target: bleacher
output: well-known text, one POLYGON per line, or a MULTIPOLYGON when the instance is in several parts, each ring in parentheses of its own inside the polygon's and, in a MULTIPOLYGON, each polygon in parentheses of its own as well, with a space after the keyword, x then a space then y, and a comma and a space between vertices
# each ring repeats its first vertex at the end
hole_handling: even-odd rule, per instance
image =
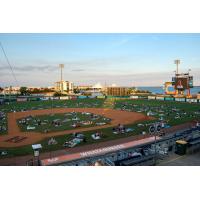
POLYGON ((126 149, 122 150, 119 150, 115 152, 109 153, 103 155, 95 156, 83 159, 71 161, 69 162, 60 164, 60 165, 67 166, 85 166, 92 165, 98 160, 102 160, 103 163, 108 166, 145 166, 154 165, 155 161, 154 163, 155 149, 156 149, 156 160, 163 159, 169 154, 164 150, 168 149, 168 151, 174 151, 175 149, 175 145, 177 140, 184 140, 188 142, 188 152, 191 153, 195 151, 200 148, 200 127, 194 127, 190 129, 186 129, 175 133, 171 135, 167 135, 163 137, 156 141, 156 148, 154 147, 155 143, 154 141, 152 142, 126 149), (136 152, 142 152, 142 156, 135 157, 131 157, 130 154, 132 154, 136 152), (146 152, 144 155, 144 151, 146 152))
POLYGON ((154 163, 154 155, 151 155, 147 156, 140 157, 134 158, 136 157, 132 158, 129 158, 125 159, 115 162, 115 165, 118 166, 142 166, 153 165, 154 163))

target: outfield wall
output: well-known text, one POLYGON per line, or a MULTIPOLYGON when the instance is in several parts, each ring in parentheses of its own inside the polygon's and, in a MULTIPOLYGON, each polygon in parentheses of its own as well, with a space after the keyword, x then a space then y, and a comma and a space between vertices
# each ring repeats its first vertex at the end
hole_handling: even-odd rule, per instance
POLYGON ((146 96, 141 96, 137 95, 127 96, 121 97, 123 96, 98 96, 94 97, 92 96, 85 96, 81 95, 77 96, 76 95, 72 95, 70 96, 52 97, 53 96, 46 97, 48 96, 37 96, 39 97, 31 96, 4 96, 6 97, 2 96, 0 98, 1 103, 4 102, 18 102, 35 101, 39 101, 58 100, 65 100, 88 99, 110 99, 123 100, 130 99, 134 100, 143 99, 151 100, 166 101, 186 102, 189 103, 200 103, 200 99, 196 98, 183 98, 179 97, 161 96, 152 95, 146 96))

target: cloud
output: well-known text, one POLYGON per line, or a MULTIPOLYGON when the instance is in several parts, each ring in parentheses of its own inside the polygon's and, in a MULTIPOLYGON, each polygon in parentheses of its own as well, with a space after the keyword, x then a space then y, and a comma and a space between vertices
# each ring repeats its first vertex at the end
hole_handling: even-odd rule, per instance
MULTIPOLYGON (((163 85, 165 81, 170 81, 173 74, 172 70, 160 72, 157 72, 156 69, 151 68, 152 72, 147 71, 138 63, 132 62, 128 62, 124 56, 120 58, 113 58, 103 59, 103 58, 83 60, 79 60, 64 62, 65 66, 63 74, 65 80, 69 80, 77 84, 94 84, 98 82, 110 84, 115 83, 118 85, 126 86, 156 86, 163 85), (137 66, 138 65, 137 69, 133 66, 137 66), (141 69, 144 69, 142 73, 141 69)), ((59 79, 59 69, 58 64, 51 63, 44 65, 21 65, 13 66, 14 72, 15 73, 19 83, 25 85, 36 85, 38 86, 43 85, 47 86, 52 85, 59 79)), ((6 85, 12 85, 13 78, 10 71, 9 67, 5 65, 0 65, 0 74, 1 84, 6 85)), ((200 70, 197 66, 196 68, 192 68, 191 74, 194 75, 194 85, 200 85, 200 70)))
MULTIPOLYGON (((63 63, 65 66, 64 71, 79 72, 87 71, 88 72, 95 70, 96 71, 113 70, 115 67, 117 71, 119 67, 126 64, 130 62, 130 61, 127 56, 114 56, 112 57, 103 57, 87 59, 80 59, 64 61, 54 61, 50 63, 47 60, 45 65, 44 59, 42 63, 43 64, 39 64, 38 60, 32 61, 26 61, 26 63, 23 63, 19 61, 14 62, 14 64, 12 64, 14 72, 24 72, 22 73, 29 72, 39 72, 37 73, 44 72, 54 72, 58 70, 59 68, 59 63, 63 63), (25 64, 29 62, 30 64, 25 64)), ((0 71, 6 71, 10 70, 8 66, 4 63, 0 63, 0 71)), ((126 42, 124 41, 123 41, 121 42, 126 42)))
MULTIPOLYGON (((80 76, 78 78, 74 77, 74 81, 78 84, 86 83, 90 84, 94 84, 100 81, 103 85, 105 82, 109 85, 113 83, 115 83, 120 86, 162 86, 167 81, 171 81, 171 77, 173 76, 173 72, 155 72, 143 73, 139 73, 135 72, 137 73, 118 74, 114 74, 102 73, 98 74, 94 73, 88 74, 90 73, 78 75, 80 76)), ((200 69, 194 69, 192 75, 194 75, 194 85, 200 85, 200 69)))
MULTIPOLYGON (((38 71, 55 71, 59 68, 57 66, 49 65, 41 66, 29 65, 27 66, 13 66, 13 70, 17 72, 23 72, 38 71)), ((10 70, 9 66, 1 66, 0 69, 0 71, 5 71, 10 70)))

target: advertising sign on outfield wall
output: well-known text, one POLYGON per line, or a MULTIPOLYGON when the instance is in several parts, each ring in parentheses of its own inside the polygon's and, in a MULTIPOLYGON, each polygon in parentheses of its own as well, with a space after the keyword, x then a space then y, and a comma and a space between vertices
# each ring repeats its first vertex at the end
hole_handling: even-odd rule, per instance
POLYGON ((45 101, 49 100, 49 97, 41 97, 40 100, 45 101))
POLYGON ((53 100, 59 100, 59 97, 53 97, 53 100))
POLYGON ((88 96, 88 98, 93 99, 97 98, 95 97, 97 96, 88 96))
POLYGON ((181 102, 185 102, 185 98, 175 98, 175 101, 181 102))
POLYGON ((191 99, 193 103, 197 103, 199 101, 196 99, 191 99))
POLYGON ((17 102, 23 102, 27 101, 27 98, 17 98, 17 102))
POLYGON ((148 96, 148 99, 154 99, 154 101, 156 97, 154 96, 148 96))
POLYGON ((88 97, 86 96, 81 95, 83 96, 78 96, 78 99, 86 99, 88 97))
POLYGON ((165 100, 168 101, 174 101, 174 98, 172 97, 165 97, 165 100))
POLYGON ((130 96, 131 99, 138 99, 138 96, 130 96))
POLYGON ((28 99, 30 100, 28 101, 39 101, 41 99, 33 97, 28 99))
POLYGON ((70 96, 69 98, 73 100, 77 99, 77 96, 70 96))
POLYGON ((98 99, 105 99, 105 96, 97 96, 98 99))
POLYGON ((68 100, 70 98, 67 96, 62 96, 61 95, 60 100, 68 100))
POLYGON ((186 99, 187 102, 193 103, 197 103, 198 102, 197 99, 186 99))
POLYGON ((157 100, 164 100, 164 97, 158 97, 160 96, 156 97, 157 100))

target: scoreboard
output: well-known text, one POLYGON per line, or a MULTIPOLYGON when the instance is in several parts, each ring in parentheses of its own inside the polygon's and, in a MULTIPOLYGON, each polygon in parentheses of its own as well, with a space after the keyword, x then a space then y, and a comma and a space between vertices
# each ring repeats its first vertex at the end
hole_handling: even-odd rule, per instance
POLYGON ((175 89, 178 90, 185 90, 191 88, 193 88, 193 76, 184 76, 186 77, 181 76, 179 77, 172 77, 172 85, 174 85, 175 89))

